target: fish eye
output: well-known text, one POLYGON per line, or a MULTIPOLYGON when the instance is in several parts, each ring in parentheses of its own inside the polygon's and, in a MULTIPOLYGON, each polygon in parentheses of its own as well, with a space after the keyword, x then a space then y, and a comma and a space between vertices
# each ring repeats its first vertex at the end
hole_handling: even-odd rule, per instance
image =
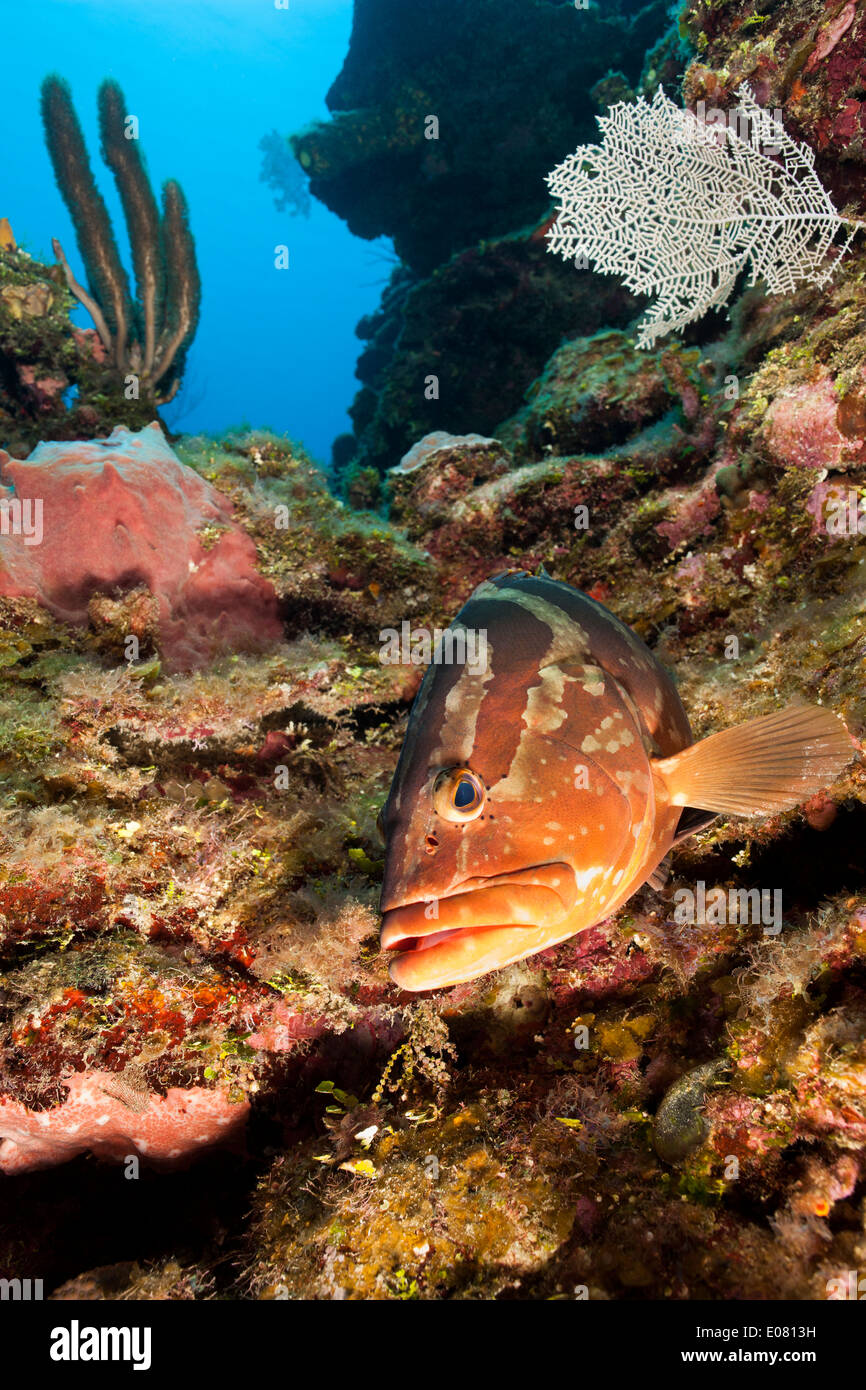
POLYGON ((435 779, 432 795, 434 810, 443 818, 450 821, 460 823, 474 819, 481 811, 485 803, 486 795, 484 787, 477 775, 467 768, 454 768, 441 771, 435 779))

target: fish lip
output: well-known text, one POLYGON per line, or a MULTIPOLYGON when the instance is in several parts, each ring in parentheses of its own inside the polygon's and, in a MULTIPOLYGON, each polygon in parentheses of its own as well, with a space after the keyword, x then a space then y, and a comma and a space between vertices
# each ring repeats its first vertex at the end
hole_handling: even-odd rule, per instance
POLYGON ((381 941, 382 951, 389 953, 390 962, 398 960, 407 955, 416 955, 445 941, 460 937, 467 937, 486 929, 468 927, 447 929, 433 933, 428 936, 414 937, 406 937, 390 942, 381 941))
POLYGON ((554 924, 566 917, 575 900, 576 884, 572 867, 564 863, 554 861, 540 865, 532 865, 505 875, 495 875, 488 878, 469 878, 444 893, 394 904, 383 911, 380 945, 383 952, 406 954, 422 951, 451 938, 468 936, 498 927, 520 930, 536 930, 545 923, 554 924), (476 895, 489 895, 497 889, 504 889, 506 894, 511 887, 522 891, 523 897, 542 909, 533 921, 514 920, 505 903, 500 910, 502 921, 495 912, 491 920, 450 926, 439 925, 439 917, 427 918, 426 911, 431 902, 441 903, 461 897, 470 900, 476 895))
MULTIPOLYGON (((383 952, 391 954, 391 959, 398 959, 403 955, 419 953, 445 941, 460 937, 470 937, 478 933, 495 929, 495 924, 448 928, 432 931, 428 934, 414 935, 400 935, 395 932, 392 936, 388 937, 388 925, 384 924, 380 934, 380 946, 383 952)), ((537 923, 506 923, 509 929, 520 930, 536 930, 537 923)))
POLYGON ((467 892, 476 891, 476 884, 479 888, 488 884, 489 880, 476 878, 463 879, 457 884, 443 891, 420 898, 410 897, 389 901, 387 907, 384 902, 380 900, 380 912, 383 916, 400 909, 414 906, 419 903, 428 903, 435 900, 441 901, 467 892))
POLYGON ((433 934, 419 942, 402 941, 403 946, 414 944, 415 948, 390 955, 389 973, 394 984, 401 990, 415 994, 450 988, 499 970, 511 963, 543 950, 572 934, 568 926, 556 928, 550 925, 527 927, 512 923, 507 926, 485 926, 433 934))
POLYGON ((443 890, 420 897, 393 898, 387 902, 380 900, 380 912, 384 917, 397 910, 435 901, 444 901, 460 895, 475 892, 502 885, 518 884, 529 875, 546 877, 550 874, 565 876, 573 881, 573 866, 563 861, 551 860, 527 865, 506 874, 498 874, 487 877, 468 877, 443 890))

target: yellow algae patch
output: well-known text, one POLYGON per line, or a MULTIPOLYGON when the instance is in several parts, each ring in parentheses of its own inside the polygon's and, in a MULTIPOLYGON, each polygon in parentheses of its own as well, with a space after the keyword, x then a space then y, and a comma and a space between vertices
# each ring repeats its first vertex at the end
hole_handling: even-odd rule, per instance
POLYGON ((598 1032, 601 1048, 610 1057, 617 1061, 633 1061, 639 1059, 644 1050, 643 1043, 657 1022, 655 1015, 647 1014, 610 1025, 599 1024, 598 1032))
POLYGON ((552 1183, 534 1164, 516 1161, 508 1146, 497 1148, 495 1120, 480 1101, 430 1123, 393 1127, 371 1146, 368 1161, 376 1179, 354 1159, 324 1174, 315 1190, 300 1158, 286 1169, 284 1190, 271 1198, 257 1239, 264 1257, 258 1295, 266 1298, 271 1287, 281 1286, 289 1298, 418 1299, 449 1297, 494 1297, 518 1276, 541 1270, 570 1234, 574 1211, 552 1183))

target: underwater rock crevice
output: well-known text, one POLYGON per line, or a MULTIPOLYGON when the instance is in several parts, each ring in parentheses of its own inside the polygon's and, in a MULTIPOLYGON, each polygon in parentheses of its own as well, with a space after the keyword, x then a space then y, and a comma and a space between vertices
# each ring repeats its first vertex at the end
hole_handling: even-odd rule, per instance
MULTIPOLYGON (((856 800, 839 804, 832 822, 825 828, 818 830, 812 828, 806 819, 798 819, 788 825, 783 833, 763 845, 759 839, 749 841, 748 885, 782 890, 785 906, 801 913, 816 910, 827 896, 827 884, 832 883, 834 893, 860 894, 866 887, 866 858, 862 852, 866 839, 866 806, 856 800)), ((746 842, 733 841, 724 845, 725 852, 734 855, 746 847, 746 842)))

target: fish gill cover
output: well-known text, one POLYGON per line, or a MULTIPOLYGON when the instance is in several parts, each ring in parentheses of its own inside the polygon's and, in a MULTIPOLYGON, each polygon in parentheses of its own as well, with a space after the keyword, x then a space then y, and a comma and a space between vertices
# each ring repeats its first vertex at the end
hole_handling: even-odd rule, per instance
POLYGON ((596 0, 355 0, 354 6, 192 7, 183 22, 157 5, 153 24, 76 5, 81 68, 64 59, 69 14, 51 0, 52 37, 22 25, 20 144, 3 143, 0 263, 0 1277, 65 1299, 234 1300, 841 1300, 866 1277, 866 908, 864 735, 866 510, 866 11, 852 0, 698 0, 683 7, 596 0), (383 881, 393 937, 422 961, 470 925, 472 890, 516 932, 572 889, 595 907, 576 929, 461 984, 409 993, 393 982, 379 940, 383 881), (669 188, 696 219, 646 272, 628 173, 671 163, 665 142, 641 143, 653 110, 709 133, 713 178, 681 160, 669 188), (604 158, 595 117, 629 128, 620 170, 563 257, 548 253, 566 202, 604 158), (702 242, 723 184, 722 147, 739 157, 738 233, 782 207, 782 231, 702 242), (723 753, 684 788, 670 768, 692 737, 723 753), (794 708, 746 737, 736 769, 711 736, 794 708), (738 149, 759 110, 776 152, 738 149), (775 778, 797 785, 777 806, 746 795, 775 778), (614 275, 593 270, 592 237, 618 249, 614 275), (796 189, 784 184, 785 150, 809 168, 796 189), (829 233, 815 245, 802 228, 817 208, 829 233), (657 295, 680 307, 642 331, 657 295), (586 811, 597 765, 611 784, 586 811), (741 274, 747 248, 768 280, 741 274))

